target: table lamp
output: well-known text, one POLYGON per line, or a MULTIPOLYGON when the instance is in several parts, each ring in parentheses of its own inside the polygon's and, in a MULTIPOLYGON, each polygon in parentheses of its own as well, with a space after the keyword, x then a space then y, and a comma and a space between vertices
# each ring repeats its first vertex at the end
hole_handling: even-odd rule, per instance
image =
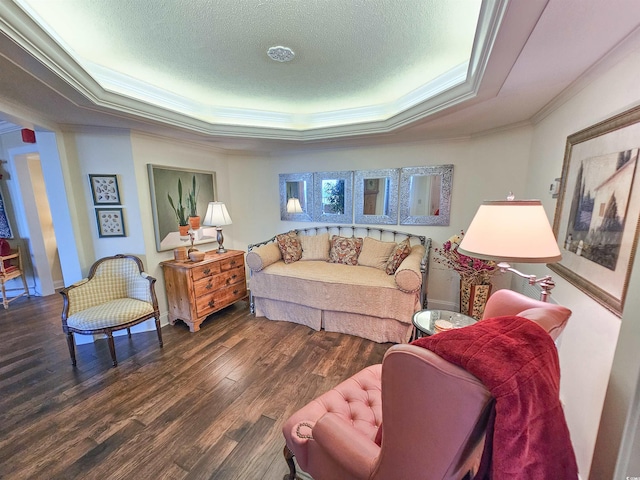
POLYGON ((287 213, 303 213, 303 212, 300 201, 298 198, 293 197, 288 199, 286 209, 287 209, 287 213))
POLYGON ((222 202, 209 202, 204 219, 202 223, 206 226, 215 226, 217 231, 217 240, 219 247, 216 252, 220 254, 227 251, 223 245, 223 241, 222 226, 232 224, 231 218, 224 203, 222 202))
POLYGON ((528 280, 530 285, 540 284, 541 290, 541 300, 546 302, 555 284, 550 275, 538 279, 535 275, 527 275, 511 267, 508 262, 529 263, 553 263, 559 261, 562 257, 554 235, 541 202, 537 200, 514 200, 511 194, 506 201, 486 201, 481 205, 463 237, 459 250, 463 254, 487 260, 499 261, 498 266, 502 272, 508 271, 528 280))

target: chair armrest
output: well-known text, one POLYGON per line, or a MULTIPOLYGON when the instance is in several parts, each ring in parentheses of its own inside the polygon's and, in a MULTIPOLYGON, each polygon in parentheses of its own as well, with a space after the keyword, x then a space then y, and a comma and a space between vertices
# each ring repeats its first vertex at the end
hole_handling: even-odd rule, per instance
POLYGON ((362 472, 372 472, 375 467, 381 449, 378 445, 338 415, 333 413, 327 413, 320 418, 313 427, 312 434, 315 441, 333 460, 339 464, 354 477, 362 476, 362 472))
POLYGON ((60 293, 64 299, 63 311, 62 315, 64 319, 76 312, 94 306, 86 302, 90 297, 83 294, 84 290, 91 287, 88 278, 85 278, 61 290, 60 293))
POLYGON ((132 283, 129 283, 129 287, 127 293, 129 297, 149 303, 154 304, 155 300, 154 301, 155 294, 154 289, 154 285, 157 279, 155 278, 145 272, 141 272, 139 276, 134 277, 132 283))

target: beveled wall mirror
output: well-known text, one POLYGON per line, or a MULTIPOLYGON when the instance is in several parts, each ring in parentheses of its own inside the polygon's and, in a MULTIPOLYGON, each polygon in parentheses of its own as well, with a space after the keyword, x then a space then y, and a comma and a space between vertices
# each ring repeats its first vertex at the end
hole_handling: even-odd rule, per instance
POLYGON ((400 178, 400 225, 429 225, 448 226, 450 219, 450 205, 453 169, 453 165, 406 167, 401 169, 400 178))
POLYGON ((398 214, 398 191, 399 169, 379 169, 377 170, 355 171, 354 178, 355 223, 362 224, 397 224, 398 214))
POLYGON ((314 221, 338 223, 351 223, 353 218, 353 197, 352 193, 353 175, 353 171, 343 171, 341 172, 317 172, 313 174, 314 180, 313 194, 315 207, 313 217, 314 221))
POLYGON ((313 173, 293 173, 291 174, 279 174, 280 205, 281 220, 296 221, 312 221, 313 209, 313 197, 312 193, 313 185, 313 173))

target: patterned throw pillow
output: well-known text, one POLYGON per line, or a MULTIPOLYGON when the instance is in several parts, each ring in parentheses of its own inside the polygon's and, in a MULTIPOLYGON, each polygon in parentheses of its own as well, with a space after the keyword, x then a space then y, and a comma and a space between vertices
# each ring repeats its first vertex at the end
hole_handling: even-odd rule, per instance
POLYGON ((299 260, 302 255, 302 249, 301 244, 295 231, 291 231, 285 234, 276 235, 276 241, 281 252, 285 264, 289 264, 299 260))
POLYGON ((410 242, 408 238, 398 244, 396 249, 392 253, 387 263, 386 268, 386 273, 389 275, 393 275, 404 259, 410 254, 411 250, 410 242))
POLYGON ((329 259, 329 263, 340 263, 348 265, 357 265, 358 257, 361 251, 363 243, 363 239, 354 237, 344 237, 336 235, 332 235, 331 241, 329 259))

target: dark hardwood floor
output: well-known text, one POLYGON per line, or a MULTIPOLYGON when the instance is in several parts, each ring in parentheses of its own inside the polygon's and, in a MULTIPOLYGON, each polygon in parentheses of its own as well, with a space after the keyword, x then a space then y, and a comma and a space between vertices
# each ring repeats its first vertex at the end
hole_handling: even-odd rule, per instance
POLYGON ((379 363, 390 344, 379 344, 348 335, 314 331, 304 326, 252 317, 244 300, 210 317, 195 334, 182 323, 162 328, 164 348, 160 350, 154 331, 115 338, 119 367, 112 368, 106 340, 77 347, 78 367, 72 368, 60 320, 63 299, 58 294, 43 298, 21 298, 12 303, 9 310, 0 310, 0 479, 207 479, 280 480, 288 470, 282 456, 283 440, 280 427, 287 417, 307 402, 369 364, 379 363))

